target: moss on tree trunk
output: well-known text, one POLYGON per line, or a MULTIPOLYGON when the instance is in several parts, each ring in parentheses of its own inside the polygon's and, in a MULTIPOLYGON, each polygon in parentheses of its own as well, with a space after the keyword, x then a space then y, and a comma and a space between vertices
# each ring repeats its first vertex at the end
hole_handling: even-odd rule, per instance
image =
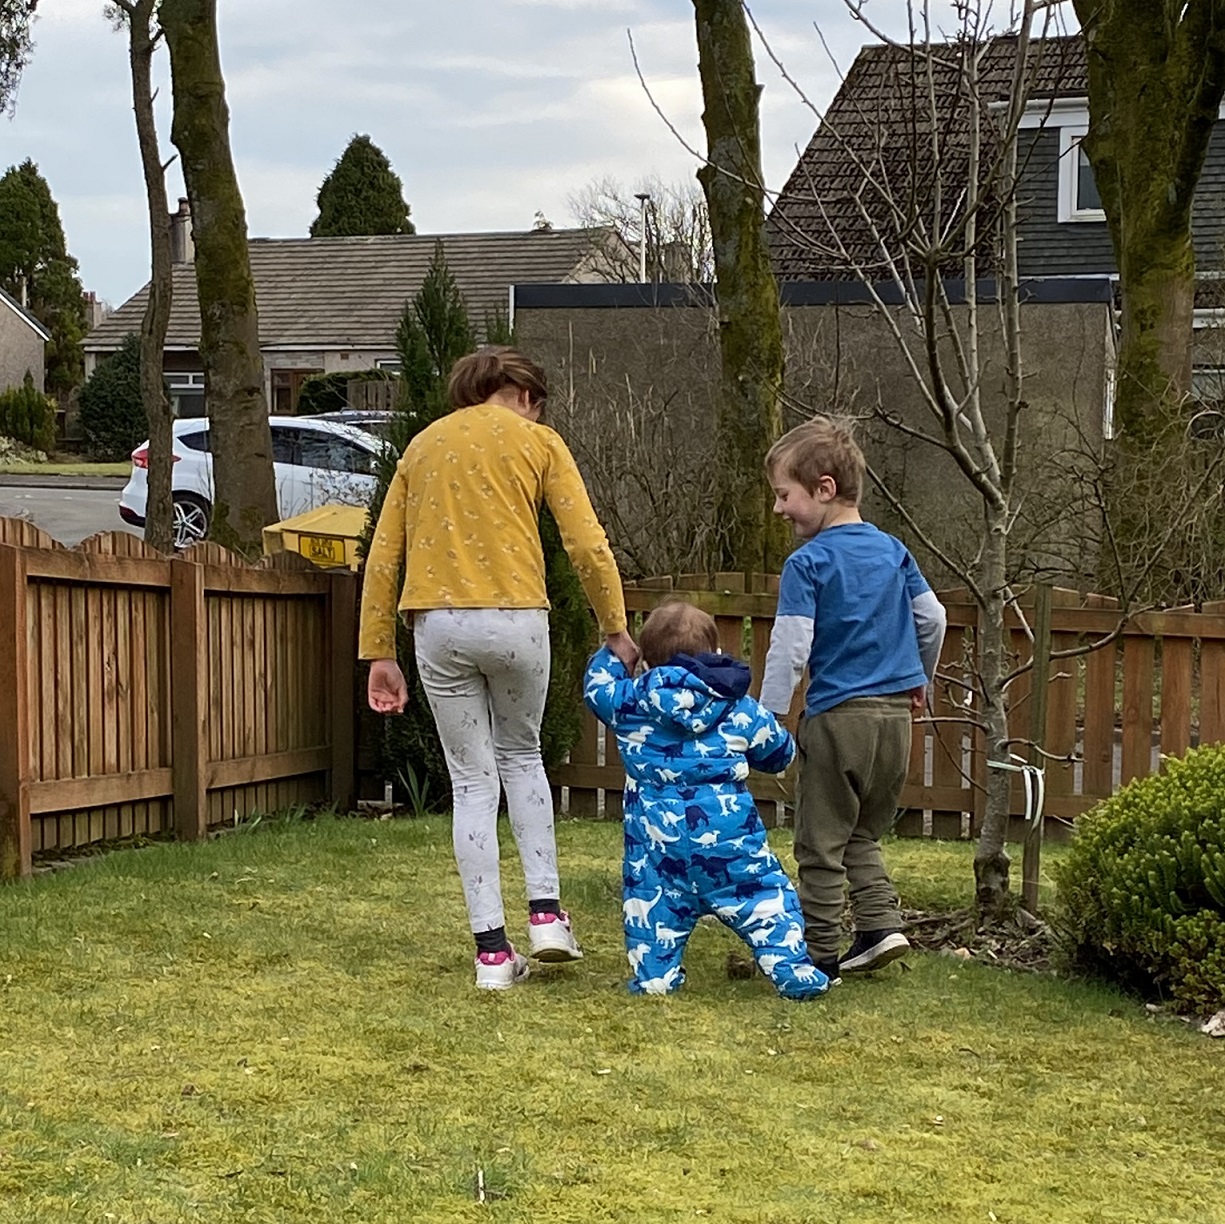
POLYGON ((250 269, 245 212, 229 146, 229 120, 217 38, 216 0, 162 0, 160 16, 170 52, 174 110, 171 137, 180 154, 192 213, 196 277, 201 319, 201 352, 210 425, 215 499, 211 535, 225 545, 250 554, 261 551, 261 529, 278 517, 253 278, 250 269))
POLYGON ((1119 270, 1123 309, 1115 420, 1136 450, 1152 448, 1190 389, 1195 263, 1191 232, 1192 202, 1225 87, 1225 0, 1190 0, 1186 4, 1156 0, 1074 0, 1087 43, 1090 129, 1084 142, 1106 214, 1119 270))
POLYGON ((765 234, 758 109, 760 89, 756 82, 748 26, 740 0, 694 0, 709 163, 698 172, 709 209, 716 273, 723 388, 717 416, 719 517, 724 534, 722 569, 777 571, 788 549, 785 529, 771 513, 773 499, 763 470, 764 454, 781 433, 780 399, 784 367, 778 288, 771 269, 765 234))

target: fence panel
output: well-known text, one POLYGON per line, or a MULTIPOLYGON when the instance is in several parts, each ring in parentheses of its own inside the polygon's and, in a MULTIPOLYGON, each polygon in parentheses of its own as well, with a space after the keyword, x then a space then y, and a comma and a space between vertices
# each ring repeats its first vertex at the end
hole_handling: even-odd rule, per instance
POLYGON ((352 793, 356 581, 351 574, 271 565, 252 567, 209 544, 171 561, 126 533, 101 534, 68 551, 25 523, 0 518, 0 703, 15 732, 0 739, 0 879, 29 874, 33 855, 140 833, 202 837, 211 826, 256 809, 328 798, 347 805, 352 793))
MULTIPOLYGON (((1067 824, 1126 781, 1160 769, 1161 754, 1178 755, 1194 744, 1225 742, 1225 600, 1198 613, 1184 609, 1142 614, 1121 625, 1118 605, 1109 597, 1054 591, 1052 595, 1052 649, 1065 655, 1051 660, 1044 748, 1055 759, 1047 760, 1047 835, 1066 833, 1067 824)), ((982 736, 968 723, 975 711, 973 651, 978 612, 964 590, 940 593, 949 617, 932 717, 916 721, 898 834, 957 837, 981 825, 986 766, 982 736)), ((631 616, 648 612, 678 589, 692 602, 715 616, 723 649, 748 654, 753 677, 751 692, 758 694, 776 602, 777 578, 720 575, 710 578, 687 575, 676 583, 660 580, 625 591, 631 616)), ((603 762, 597 767, 597 745, 603 737, 591 716, 585 713, 583 740, 551 780, 557 789, 566 788, 572 814, 615 813, 623 777, 612 738, 603 739, 603 762)), ((1019 753, 1030 738, 1030 674, 1021 671, 1009 687, 1009 727, 1019 753)), ((1010 667, 1019 668, 1029 661, 1033 598, 1032 591, 1008 615, 1010 667)), ((794 769, 781 780, 754 777, 750 784, 769 824, 793 801, 794 769)), ((1023 797, 1019 783, 1011 791, 1012 816, 1023 816, 1023 797)), ((802 685, 790 718, 792 726, 802 704, 802 685)), ((1020 820, 1012 821, 1010 835, 1019 836, 1020 820)))

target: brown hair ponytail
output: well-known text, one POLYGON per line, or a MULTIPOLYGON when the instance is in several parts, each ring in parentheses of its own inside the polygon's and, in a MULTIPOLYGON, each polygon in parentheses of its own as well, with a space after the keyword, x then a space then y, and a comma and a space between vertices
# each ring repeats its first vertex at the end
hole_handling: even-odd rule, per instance
POLYGON ((547 380, 543 369, 515 348, 503 346, 488 346, 457 360, 452 368, 448 385, 448 395, 453 408, 460 408, 485 403, 500 390, 508 386, 528 390, 533 403, 541 402, 547 397, 547 380))

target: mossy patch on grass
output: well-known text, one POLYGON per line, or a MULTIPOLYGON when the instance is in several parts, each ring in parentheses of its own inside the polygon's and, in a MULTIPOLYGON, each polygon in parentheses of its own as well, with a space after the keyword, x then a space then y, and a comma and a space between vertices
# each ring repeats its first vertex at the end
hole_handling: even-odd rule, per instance
MULTIPOLYGON (((588 955, 580 965, 545 967, 505 996, 478 995, 447 818, 409 821, 268 822, 252 835, 114 854, 0 893, 0 1220, 261 1223, 322 1219, 394 1224, 404 1221, 812 1221, 1071 1222, 1225 1223, 1220 1197, 1223 1048, 1108 991, 1043 975, 1014 975, 930 954, 855 981, 808 1005, 782 1003, 763 980, 729 981, 724 962, 737 940, 704 923, 689 945, 689 982, 676 997, 634 1000, 623 989, 617 825, 569 822, 558 825, 564 896, 588 955)), ((925 909, 972 888, 965 847, 890 841, 885 850, 906 904, 925 909)), ((502 830, 511 935, 523 939, 527 905, 508 830, 502 830)), ((772 839, 788 862, 786 833, 772 839)))

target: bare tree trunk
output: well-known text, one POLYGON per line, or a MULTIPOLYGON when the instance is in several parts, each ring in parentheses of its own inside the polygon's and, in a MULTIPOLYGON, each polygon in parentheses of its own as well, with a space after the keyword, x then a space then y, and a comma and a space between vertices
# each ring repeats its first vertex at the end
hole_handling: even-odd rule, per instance
POLYGON ((151 244, 151 275, 149 295, 141 327, 141 394, 149 428, 148 477, 144 539, 152 546, 167 553, 173 550, 172 456, 172 420, 163 371, 164 349, 172 302, 172 265, 170 223, 163 165, 161 161, 154 116, 151 64, 160 34, 153 34, 152 26, 157 0, 116 0, 127 18, 134 111, 148 206, 151 244))
POLYGON ((170 53, 174 104, 172 139, 180 153, 193 219, 196 276, 201 318, 201 349, 212 444, 215 500, 210 535, 223 544, 249 554, 260 552, 262 528, 278 516, 253 279, 250 268, 245 212, 229 145, 229 117, 219 56, 215 0, 162 0, 160 15, 170 53))
POLYGON ((1185 4, 1155 3, 1151 0, 1074 0, 1087 43, 1090 129, 1083 143, 1093 169, 1119 267, 1123 312, 1115 417, 1124 432, 1142 448, 1157 438, 1169 413, 1180 405, 1190 388, 1195 266, 1191 232, 1191 205, 1225 88, 1225 1, 1191 0, 1185 4))
POLYGON ((719 516, 728 533, 724 568, 776 571, 787 552, 786 533, 771 511, 773 498, 763 475, 764 454, 782 430, 780 399, 784 365, 778 289, 771 268, 765 234, 758 109, 760 89, 755 80, 749 31, 741 0, 694 0, 709 160, 697 174, 708 200, 717 282, 723 386, 718 418, 720 503, 719 516))
MULTIPOLYGON (((977 654, 982 705, 980 716, 984 727, 988 761, 1008 762, 1010 752, 1006 689, 1007 666, 1004 594, 1007 588, 1008 525, 1006 512, 988 508, 979 586, 983 598, 980 607, 977 654)), ((1007 770, 987 768, 985 814, 974 858, 977 906, 984 917, 997 916, 1008 902, 1010 860, 1005 847, 1010 811, 1010 774, 1007 770)))

